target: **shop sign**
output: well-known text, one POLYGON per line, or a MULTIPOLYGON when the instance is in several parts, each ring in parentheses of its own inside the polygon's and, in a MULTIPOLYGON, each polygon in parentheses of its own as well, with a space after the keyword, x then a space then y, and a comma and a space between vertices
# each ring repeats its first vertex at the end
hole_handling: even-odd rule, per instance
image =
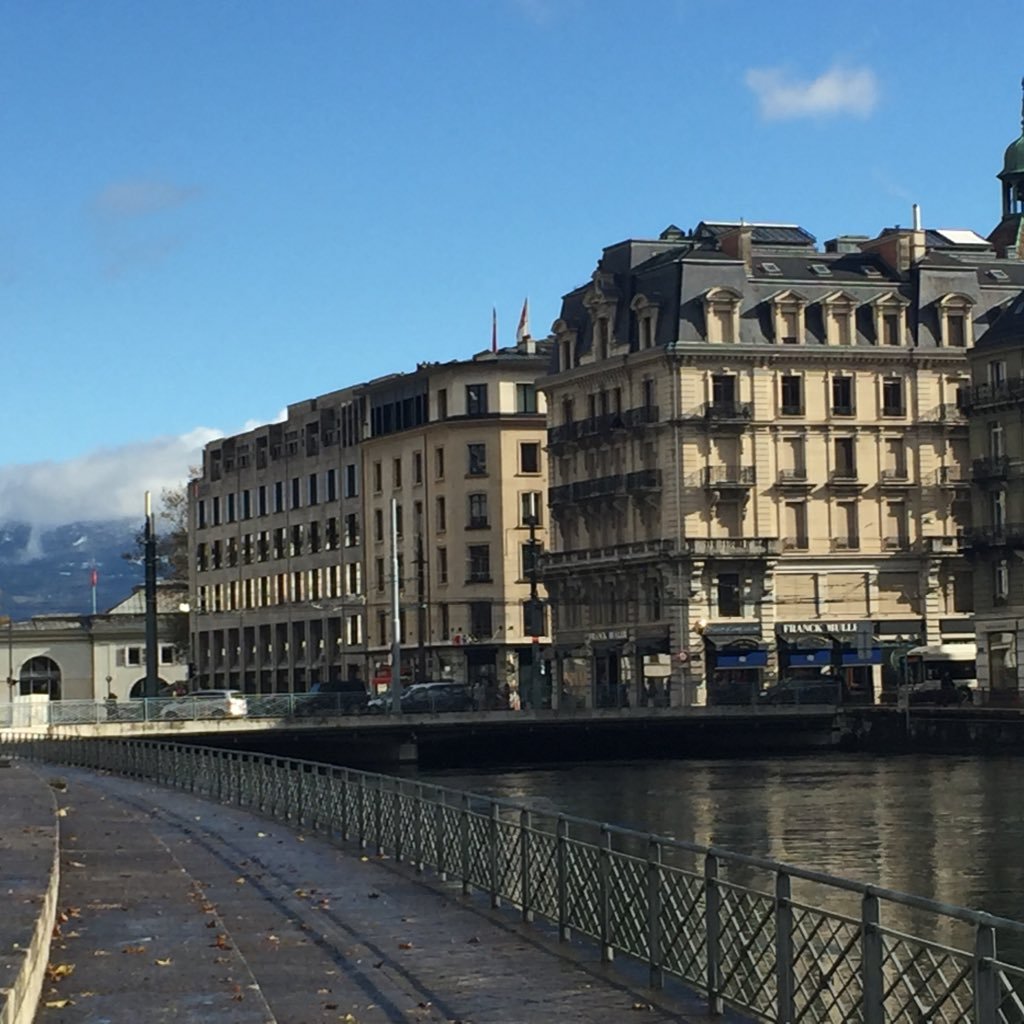
POLYGON ((720 623, 716 624, 708 624, 702 631, 702 636, 713 638, 717 636, 740 636, 758 638, 761 632, 759 623, 720 623))
POLYGON ((597 643, 624 640, 628 640, 629 631, 626 629, 614 629, 612 630, 601 630, 592 632, 587 635, 587 640, 592 643, 597 643))
POLYGON ((796 636, 809 634, 818 635, 849 634, 856 634, 865 627, 873 630, 873 622, 845 621, 829 622, 813 621, 811 622, 786 622, 777 624, 777 632, 785 636, 796 636))

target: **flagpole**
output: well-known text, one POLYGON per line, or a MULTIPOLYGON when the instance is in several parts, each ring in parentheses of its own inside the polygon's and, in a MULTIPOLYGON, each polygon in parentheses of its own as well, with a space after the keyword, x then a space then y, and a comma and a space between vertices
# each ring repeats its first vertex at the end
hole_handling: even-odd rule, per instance
POLYGON ((98 576, 95 561, 91 571, 90 582, 91 580, 91 598, 92 614, 94 617, 97 613, 97 590, 98 576))

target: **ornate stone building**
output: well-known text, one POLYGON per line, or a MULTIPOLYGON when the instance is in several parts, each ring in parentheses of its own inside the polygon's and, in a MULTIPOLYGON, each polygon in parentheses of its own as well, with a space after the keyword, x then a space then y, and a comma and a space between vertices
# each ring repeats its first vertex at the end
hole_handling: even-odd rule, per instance
POLYGON ((988 240, 968 230, 925 230, 915 209, 913 226, 888 228, 876 237, 840 236, 818 247, 810 233, 795 225, 704 222, 688 233, 671 226, 654 239, 624 241, 605 249, 589 282, 566 295, 555 325, 552 367, 541 386, 548 398, 552 549, 543 569, 554 609, 555 657, 564 685, 600 705, 655 699, 683 703, 748 702, 761 686, 780 678, 842 678, 852 698, 868 699, 895 683, 900 654, 912 645, 973 638, 971 578, 957 535, 971 522, 968 432, 959 399, 969 382, 966 356, 1024 284, 1024 268, 999 240, 1005 224, 988 240))

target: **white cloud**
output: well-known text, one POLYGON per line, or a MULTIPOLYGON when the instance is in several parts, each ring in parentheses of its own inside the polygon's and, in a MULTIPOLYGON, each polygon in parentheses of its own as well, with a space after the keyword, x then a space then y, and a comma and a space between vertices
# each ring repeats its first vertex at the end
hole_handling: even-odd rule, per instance
POLYGON ((169 182, 156 180, 127 180, 109 183, 93 198, 92 209, 101 216, 117 219, 138 217, 183 205, 199 197, 202 193, 198 186, 184 186, 169 182))
POLYGON ((224 433, 210 428, 199 427, 180 437, 167 437, 111 448, 100 449, 73 460, 0 467, 0 522, 26 522, 38 527, 49 527, 80 521, 106 520, 132 517, 140 519, 144 516, 144 492, 150 489, 156 498, 164 488, 179 486, 187 479, 190 467, 200 464, 203 445, 224 433))
POLYGON ((848 114, 864 118, 869 116, 876 106, 879 98, 879 86, 874 72, 868 68, 846 68, 835 66, 814 80, 802 80, 779 68, 750 69, 746 72, 745 82, 758 99, 761 115, 765 120, 780 120, 813 117, 824 117, 848 114))

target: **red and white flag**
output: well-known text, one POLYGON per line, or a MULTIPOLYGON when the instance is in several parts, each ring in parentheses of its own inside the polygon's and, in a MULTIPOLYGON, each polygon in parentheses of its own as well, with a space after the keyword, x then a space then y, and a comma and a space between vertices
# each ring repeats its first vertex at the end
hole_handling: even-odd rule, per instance
POLYGON ((496 308, 492 306, 492 334, 491 351, 496 353, 498 351, 497 328, 497 323, 496 308))
POLYGON ((528 297, 524 301, 517 329, 516 336, 517 344, 521 344, 526 339, 530 337, 529 320, 528 297))

